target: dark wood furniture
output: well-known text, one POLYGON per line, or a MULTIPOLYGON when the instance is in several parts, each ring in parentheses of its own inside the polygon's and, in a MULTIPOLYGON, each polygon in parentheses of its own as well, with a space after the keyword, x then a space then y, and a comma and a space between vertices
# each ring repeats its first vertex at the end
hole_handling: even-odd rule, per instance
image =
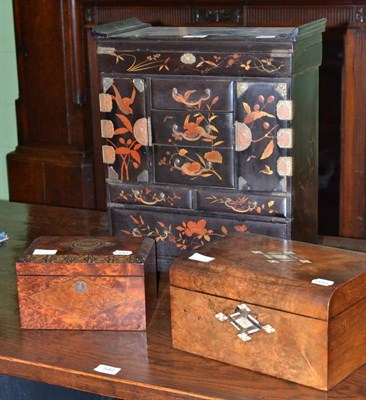
POLYGON ((320 149, 321 173, 324 182, 320 192, 320 231, 335 235, 339 232, 341 236, 364 237, 366 232, 365 212, 366 196, 366 124, 365 103, 366 83, 363 58, 366 42, 366 2, 357 0, 342 0, 320 3, 312 0, 282 1, 202 0, 176 0, 173 6, 167 6, 165 2, 157 0, 135 2, 130 0, 71 0, 55 3, 48 0, 14 0, 14 8, 20 95, 17 105, 19 146, 8 157, 8 170, 10 186, 10 198, 15 201, 104 209, 105 196, 103 167, 98 145, 93 150, 92 124, 97 122, 90 113, 89 78, 92 83, 96 78, 94 67, 88 68, 88 30, 97 24, 133 17, 158 25, 190 25, 287 26, 299 25, 323 17, 328 19, 320 84, 320 149))
POLYGON ((160 265, 170 264, 172 257, 186 250, 198 249, 213 240, 244 231, 303 241, 317 241, 318 187, 317 183, 318 137, 318 73, 322 52, 322 34, 325 28, 324 18, 299 27, 277 28, 214 28, 150 27, 134 18, 118 24, 105 24, 94 30, 97 47, 95 54, 98 60, 99 92, 94 94, 100 105, 92 114, 100 113, 100 123, 94 137, 100 136, 100 147, 106 167, 108 208, 113 236, 148 236, 156 239, 160 265), (104 30, 113 28, 115 33, 105 36, 104 30))
POLYGON ((107 216, 105 212, 13 203, 0 201, 1 229, 7 231, 10 237, 9 242, 0 249, 0 373, 127 400, 164 399, 227 399, 236 400, 270 398, 275 400, 286 399, 332 400, 348 398, 365 400, 366 367, 362 367, 326 394, 317 390, 172 349, 171 344, 168 286, 163 274, 158 304, 146 334, 141 332, 54 331, 20 330, 16 291, 15 262, 34 238, 46 234, 55 235, 105 235, 107 231, 107 216), (92 370, 100 364, 123 368, 116 376, 100 374, 92 370))

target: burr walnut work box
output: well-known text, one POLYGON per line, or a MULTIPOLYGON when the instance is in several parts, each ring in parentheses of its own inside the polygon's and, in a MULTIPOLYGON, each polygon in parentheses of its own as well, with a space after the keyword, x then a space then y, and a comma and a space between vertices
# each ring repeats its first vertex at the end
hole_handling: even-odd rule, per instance
POLYGON ((41 237, 36 239, 16 263, 18 293, 21 327, 32 329, 82 329, 105 330, 145 330, 154 308, 157 296, 156 265, 155 242, 150 238, 78 237, 41 237))
POLYGON ((317 173, 318 121, 318 68, 321 61, 324 19, 300 27, 284 28, 240 28, 152 27, 132 19, 124 22, 95 28, 99 77, 99 98, 101 150, 106 167, 108 204, 112 235, 144 235, 156 238, 159 269, 169 265, 173 257, 184 251, 198 248, 215 239, 244 231, 300 240, 315 241, 317 233, 317 173))
POLYGON ((197 261, 181 256, 173 262, 170 272, 172 333, 173 347, 182 350, 250 369, 323 390, 328 390, 366 362, 366 254, 286 240, 247 234, 247 238, 237 235, 206 246, 202 254, 215 258, 209 262, 197 261))

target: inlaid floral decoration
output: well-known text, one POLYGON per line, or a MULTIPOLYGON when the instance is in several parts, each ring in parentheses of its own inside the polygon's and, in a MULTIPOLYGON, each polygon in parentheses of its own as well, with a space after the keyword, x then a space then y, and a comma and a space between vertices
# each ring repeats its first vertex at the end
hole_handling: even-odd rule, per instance
POLYGON ((169 67, 168 64, 170 60, 170 57, 164 58, 161 57, 161 54, 157 53, 151 54, 147 56, 142 60, 139 61, 136 55, 131 53, 124 52, 119 54, 115 49, 108 49, 106 53, 116 58, 116 64, 123 62, 127 65, 126 72, 134 72, 134 73, 148 70, 152 69, 156 69, 159 71, 169 71, 169 67))
POLYGON ((211 99, 211 92, 207 90, 205 95, 194 101, 190 99, 192 95, 197 90, 188 90, 181 94, 176 90, 173 90, 172 96, 175 101, 183 104, 190 109, 197 109, 197 112, 192 116, 191 112, 187 113, 183 125, 181 132, 175 124, 172 129, 171 140, 175 145, 175 151, 166 151, 165 156, 160 159, 158 163, 159 166, 168 166, 171 171, 179 171, 183 176, 188 176, 193 180, 199 177, 204 178, 216 176, 218 180, 222 180, 222 178, 217 170, 216 165, 223 164, 223 157, 219 150, 214 148, 223 144, 223 141, 217 140, 219 132, 213 121, 218 117, 212 110, 212 108, 219 100, 219 95, 211 99), (202 153, 194 152, 190 149, 179 145, 184 140, 190 142, 201 141, 206 142, 210 149, 202 153), (204 105, 208 111, 204 113, 200 111, 204 105))
POLYGON ((158 205, 163 204, 170 206, 174 206, 177 201, 181 200, 181 196, 174 193, 170 194, 166 194, 162 192, 157 192, 146 187, 146 188, 126 190, 121 190, 118 199, 114 200, 118 202, 122 200, 123 201, 138 203, 150 206, 158 205))
POLYGON ((276 61, 271 57, 265 58, 259 58, 252 55, 246 55, 238 53, 234 53, 226 56, 218 55, 214 55, 208 58, 201 57, 200 55, 199 60, 200 60, 196 66, 197 69, 201 69, 201 73, 207 73, 213 70, 218 68, 223 67, 227 69, 236 66, 245 71, 254 70, 262 72, 271 73, 279 71, 284 65, 276 61))
MULTIPOLYGON (((146 236, 155 238, 156 242, 169 242, 173 244, 180 250, 194 250, 203 246, 208 242, 215 238, 224 237, 230 234, 228 230, 223 224, 219 231, 215 231, 208 226, 207 220, 203 219, 196 220, 184 220, 178 225, 174 226, 158 220, 152 226, 145 222, 144 218, 140 215, 137 217, 130 215, 131 220, 135 226, 131 231, 127 230, 120 230, 125 234, 135 236, 137 237, 146 236)), ((248 229, 244 224, 234 226, 234 230, 238 232, 244 232, 248 229)))
POLYGON ((111 87, 114 93, 110 95, 117 108, 117 112, 115 112, 112 118, 115 126, 119 122, 117 127, 113 128, 112 138, 106 138, 106 143, 114 150, 114 154, 110 157, 113 162, 113 157, 120 160, 120 165, 119 176, 121 180, 130 180, 130 174, 131 168, 138 170, 141 163, 142 147, 148 145, 146 128, 145 127, 146 123, 144 117, 135 121, 133 107, 136 97, 136 88, 131 84, 131 91, 129 96, 122 97, 117 87, 113 83, 111 87))
POLYGON ((176 53, 154 53, 146 55, 146 53, 119 51, 113 48, 98 48, 99 54, 106 54, 115 58, 116 64, 121 63, 124 71, 133 73, 150 70, 156 70, 169 73, 174 72, 182 72, 186 71, 190 73, 209 74, 219 69, 225 70, 232 69, 236 69, 235 73, 241 70, 243 74, 246 71, 257 71, 262 73, 271 74, 276 73, 286 66, 280 58, 276 59, 273 57, 265 55, 261 56, 245 53, 215 54, 204 56, 191 53, 184 53, 180 55, 176 53))
POLYGON ((276 213, 276 211, 273 207, 275 206, 275 201, 273 200, 260 204, 256 201, 251 200, 248 196, 243 196, 233 199, 231 197, 211 195, 206 197, 210 204, 221 204, 226 207, 238 213, 248 213, 261 214, 264 212, 270 214, 276 213))
MULTIPOLYGON (((247 162, 253 159, 266 160, 272 156, 274 152, 277 138, 276 134, 279 127, 275 115, 266 111, 266 107, 270 104, 274 102, 275 98, 271 95, 265 98, 263 95, 259 95, 256 100, 254 105, 251 105, 246 102, 241 103, 244 110, 245 116, 242 122, 236 122, 236 132, 237 150, 242 151, 247 149, 254 143, 264 142, 265 146, 261 154, 257 155, 253 154, 247 157, 247 162), (256 138, 253 137, 254 127, 256 132, 256 138)), ((260 172, 261 174, 272 175, 273 171, 268 164, 264 160, 264 164, 260 172)))

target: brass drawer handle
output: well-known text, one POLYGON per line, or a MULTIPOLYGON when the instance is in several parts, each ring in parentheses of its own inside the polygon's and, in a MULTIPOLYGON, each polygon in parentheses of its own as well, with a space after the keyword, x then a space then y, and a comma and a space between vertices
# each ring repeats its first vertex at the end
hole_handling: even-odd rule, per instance
POLYGON ((261 330, 263 330, 268 333, 273 333, 276 331, 270 324, 262 325, 254 316, 250 314, 250 309, 247 305, 243 303, 236 307, 234 313, 227 315, 221 312, 215 315, 218 320, 222 322, 227 321, 236 328, 239 332, 237 336, 243 341, 247 341, 251 340, 251 335, 261 330))
POLYGON ((206 125, 203 130, 202 127, 198 126, 195 129, 185 130, 184 127, 182 131, 179 131, 179 128, 177 124, 172 125, 172 130, 176 137, 177 136, 183 138, 188 141, 197 141, 201 139, 202 137, 205 138, 211 138, 210 134, 212 131, 210 125, 206 125))
POLYGON ((146 197, 146 193, 145 195, 139 190, 134 190, 133 188, 132 193, 136 201, 142 204, 152 206, 160 202, 164 201, 166 195, 162 192, 158 194, 154 192, 149 193, 146 197))
POLYGON ((177 88, 173 88, 172 91, 172 96, 175 101, 179 103, 181 103, 190 108, 193 107, 201 107, 201 102, 206 101, 210 98, 211 94, 211 90, 207 87, 204 91, 205 94, 200 97, 199 99, 194 101, 190 100, 190 97, 195 91, 196 90, 186 91, 183 95, 179 93, 177 88))

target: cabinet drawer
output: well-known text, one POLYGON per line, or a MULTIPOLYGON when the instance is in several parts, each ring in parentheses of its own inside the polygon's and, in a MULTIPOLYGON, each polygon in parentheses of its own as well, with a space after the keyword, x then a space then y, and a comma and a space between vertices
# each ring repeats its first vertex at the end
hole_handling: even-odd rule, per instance
POLYGON ((165 146, 153 145, 154 154, 155 182, 175 183, 195 185, 233 187, 234 183, 234 159, 233 150, 224 148, 214 148, 215 150, 199 147, 191 147, 165 146))
POLYGON ((152 185, 147 184, 141 185, 129 185, 118 183, 112 181, 107 184, 108 201, 112 203, 123 204, 133 204, 145 206, 167 207, 174 208, 181 208, 188 209, 192 208, 192 191, 186 188, 180 187, 172 187, 152 185))
POLYGON ((288 208, 289 200, 285 197, 267 195, 255 195, 242 192, 209 190, 199 189, 201 190, 197 190, 197 208, 202 210, 226 212, 243 215, 242 214, 261 216, 286 217, 289 215, 288 208))
MULTIPOLYGON (((205 47, 204 51, 194 51, 187 42, 179 42, 179 48, 183 51, 165 51, 167 49, 151 50, 151 44, 143 45, 139 43, 140 50, 136 50, 136 44, 129 41, 122 40, 123 46, 115 42, 103 43, 103 46, 98 47, 98 60, 104 72, 113 73, 135 74, 142 71, 149 74, 157 73, 161 76, 188 75, 202 77, 210 76, 235 77, 239 76, 256 77, 269 77, 288 76, 291 72, 293 64, 290 55, 286 56, 284 52, 262 51, 253 49, 253 44, 241 42, 240 51, 219 51, 219 48, 209 51, 205 47)), ((277 43, 277 50, 280 50, 277 43)), ((167 47, 172 47, 170 43, 167 47)))
POLYGON ((185 112, 179 111, 160 111, 154 110, 151 115, 152 129, 152 143, 165 144, 190 145, 207 147, 208 145, 232 148, 234 139, 234 125, 232 113, 218 113, 207 111, 189 111, 185 112))
POLYGON ((226 80, 196 79, 153 79, 151 83, 152 97, 152 108, 163 110, 194 110, 217 111, 233 111, 233 82, 226 80))
POLYGON ((160 258, 171 258, 176 256, 184 251, 190 251, 199 249, 209 242, 222 238, 235 233, 248 232, 267 235, 282 238, 287 238, 289 234, 287 223, 283 219, 283 223, 265 222, 254 220, 221 218, 209 217, 186 212, 187 213, 157 212, 126 209, 122 209, 111 207, 109 211, 112 233, 115 236, 147 236, 155 238, 157 245, 157 253, 160 258))

